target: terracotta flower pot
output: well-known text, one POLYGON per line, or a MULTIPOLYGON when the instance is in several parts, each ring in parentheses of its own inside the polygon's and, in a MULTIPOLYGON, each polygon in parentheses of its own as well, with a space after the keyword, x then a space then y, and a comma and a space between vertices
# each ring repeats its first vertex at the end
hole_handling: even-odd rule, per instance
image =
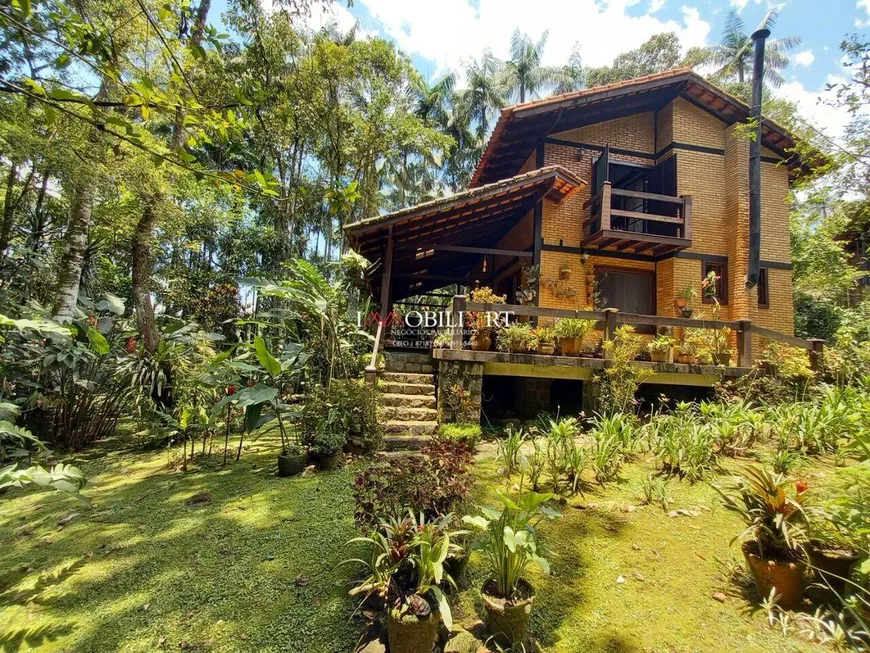
POLYGON ((823 585, 829 586, 840 595, 844 594, 854 566, 860 559, 857 553, 851 550, 831 548, 817 541, 811 541, 807 549, 813 571, 823 585))
POLYGON ((713 353, 713 360, 715 364, 727 367, 730 366, 732 356, 731 352, 727 352, 723 353, 713 353))
POLYGON ((563 355, 574 357, 579 356, 582 340, 579 338, 573 337, 575 338, 560 338, 560 342, 563 355))
POLYGON ((531 585, 522 578, 518 584, 517 593, 520 598, 510 601, 496 596, 496 583, 492 579, 484 585, 482 594, 487 617, 486 621, 495 643, 503 647, 510 647, 514 644, 520 644, 526 641, 534 597, 534 591, 531 585))
POLYGON ((487 332, 477 332, 471 336, 471 348, 475 351, 487 351, 490 349, 492 340, 490 334, 487 332))
POLYGON ((546 345, 539 345, 537 351, 540 355, 553 355, 555 348, 555 344, 548 344, 546 345))
POLYGON ((800 601, 803 595, 804 584, 803 579, 807 564, 798 559, 790 561, 768 560, 759 557, 756 541, 750 541, 743 544, 743 552, 756 583, 760 595, 766 597, 770 595, 771 590, 775 587, 775 594, 781 595, 778 604, 784 608, 790 608, 796 606, 800 601))
POLYGON ((675 356, 677 362, 681 364, 695 364, 695 356, 692 354, 677 353, 675 356))
POLYGON ((440 613, 436 610, 430 609, 429 615, 421 617, 410 613, 400 614, 399 610, 391 608, 388 613, 387 625, 389 648, 390 653, 430 653, 436 641, 440 619, 440 613))
POLYGON ((293 455, 278 455, 278 476, 283 477, 287 477, 296 475, 302 472, 307 462, 307 454, 302 454, 293 455))
POLYGON ((683 309, 687 306, 687 299, 683 298, 677 298, 676 297, 675 302, 676 307, 682 310, 683 309))

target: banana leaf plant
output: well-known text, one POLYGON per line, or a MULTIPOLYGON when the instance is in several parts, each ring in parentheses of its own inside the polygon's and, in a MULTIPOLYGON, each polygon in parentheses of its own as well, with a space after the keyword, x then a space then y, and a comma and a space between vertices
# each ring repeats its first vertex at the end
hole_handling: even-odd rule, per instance
MULTIPOLYGON (((292 438, 285 419, 292 416, 289 405, 283 402, 281 390, 303 372, 307 357, 301 345, 295 343, 285 344, 280 360, 270 352, 265 340, 260 336, 256 336, 253 342, 241 356, 229 365, 241 374, 252 378, 248 386, 236 391, 228 392, 215 407, 215 411, 233 407, 244 409, 244 428, 235 460, 240 458, 245 434, 250 434, 275 418, 279 429, 283 455, 288 455, 292 450, 301 448, 299 441, 292 438)), ((225 461, 229 432, 229 418, 225 446, 225 461)))

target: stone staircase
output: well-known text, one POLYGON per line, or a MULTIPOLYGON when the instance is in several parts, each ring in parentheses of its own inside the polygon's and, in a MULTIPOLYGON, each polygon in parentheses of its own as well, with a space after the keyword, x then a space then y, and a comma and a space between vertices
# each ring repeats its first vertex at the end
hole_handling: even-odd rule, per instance
POLYGON ((380 373, 378 381, 378 416, 385 432, 385 444, 388 449, 398 449, 417 448, 438 430, 433 359, 429 353, 386 351, 385 356, 385 371, 380 373))

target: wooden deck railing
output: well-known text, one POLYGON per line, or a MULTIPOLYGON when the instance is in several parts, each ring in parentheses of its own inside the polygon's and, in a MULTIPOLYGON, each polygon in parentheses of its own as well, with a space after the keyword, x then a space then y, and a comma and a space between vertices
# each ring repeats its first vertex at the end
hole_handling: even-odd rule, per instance
MULTIPOLYGON (((820 339, 802 339, 755 325, 749 320, 715 320, 648 315, 625 312, 612 308, 596 311, 549 308, 540 308, 535 306, 480 303, 468 302, 466 296, 458 295, 453 297, 452 312, 452 324, 462 327, 462 315, 467 312, 490 312, 509 313, 515 316, 558 318, 576 318, 595 321, 597 330, 603 331, 604 340, 612 339, 616 328, 622 324, 659 327, 677 327, 699 329, 721 329, 726 327, 735 332, 737 341, 737 366, 747 368, 753 366, 752 351, 752 334, 768 340, 776 341, 807 350, 809 354, 811 366, 815 370, 819 369, 825 341, 820 339)), ((463 328, 453 328, 452 349, 463 349, 463 328)))
POLYGON ((364 371, 365 381, 367 385, 374 386, 377 378, 377 370, 378 356, 383 345, 384 333, 385 328, 383 320, 379 320, 375 336, 372 355, 370 363, 366 367, 364 371))
POLYGON ((692 221, 691 216, 692 200, 691 196, 676 197, 654 193, 612 188, 612 184, 608 181, 603 183, 599 192, 583 204, 584 209, 592 206, 590 217, 586 220, 586 224, 597 222, 599 223, 594 231, 606 231, 614 228, 612 224, 612 217, 618 217, 677 225, 678 237, 686 239, 692 239, 692 221), (676 205, 676 216, 661 215, 642 211, 632 211, 613 208, 613 197, 625 197, 642 200, 676 205))

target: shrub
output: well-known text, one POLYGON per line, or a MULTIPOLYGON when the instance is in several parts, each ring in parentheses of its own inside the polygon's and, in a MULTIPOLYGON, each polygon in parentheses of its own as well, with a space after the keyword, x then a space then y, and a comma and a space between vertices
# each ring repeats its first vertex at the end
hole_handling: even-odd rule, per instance
POLYGON ((535 350, 538 345, 538 341, 534 331, 529 323, 515 323, 500 329, 497 333, 497 350, 502 351, 516 353, 524 353, 535 350))
POLYGON ((608 414, 634 412, 637 403, 635 396, 640 383, 652 374, 652 370, 635 365, 633 361, 644 348, 645 344, 632 325, 625 324, 617 328, 612 339, 605 341, 603 346, 608 365, 600 376, 601 386, 600 406, 602 411, 608 414))
POLYGON ((526 431, 521 428, 516 430, 513 426, 509 426, 506 433, 506 437, 497 443, 497 458, 502 464, 508 474, 518 469, 520 449, 527 436, 526 431))
POLYGON ((318 386, 306 397, 306 402, 302 411, 300 425, 302 440, 305 445, 312 447, 320 432, 328 430, 343 437, 345 441, 366 451, 371 451, 380 447, 382 439, 382 431, 376 416, 376 391, 357 380, 333 380, 329 388, 318 386))
POLYGON ((501 511, 489 508, 481 510, 481 515, 463 517, 463 522, 483 532, 483 539, 475 543, 474 548, 483 552, 488 563, 491 580, 495 582, 497 596, 509 600, 515 598, 519 582, 529 565, 534 563, 545 573, 549 573, 549 564, 540 554, 546 551, 538 544, 535 525, 544 518, 552 519, 561 515, 544 505, 553 495, 524 491, 521 477, 518 495, 511 497, 500 491, 499 496, 503 504, 501 511))
POLYGON ((595 321, 577 318, 561 318, 556 320, 554 327, 555 335, 559 338, 583 338, 594 329, 595 321))
POLYGON ((799 487, 791 497, 788 488, 792 485, 784 476, 773 474, 759 467, 749 467, 733 487, 724 490, 714 485, 719 493, 726 508, 739 514, 747 525, 745 533, 753 535, 758 545, 759 555, 767 558, 788 559, 799 549, 806 538, 806 515, 802 507, 805 496, 805 488, 799 487))
POLYGON ((378 529, 368 537, 353 538, 348 544, 365 543, 369 549, 368 560, 355 559, 347 560, 341 564, 356 562, 366 564, 368 575, 349 593, 353 596, 362 594, 367 598, 372 595, 385 598, 390 609, 396 609, 401 616, 407 613, 417 616, 429 615, 429 597, 436 601, 441 618, 448 629, 452 627, 452 619, 449 605, 441 587, 442 583, 455 587, 455 581, 444 568, 444 564, 449 555, 458 553, 460 547, 453 542, 460 533, 450 531, 450 520, 448 516, 431 522, 409 510, 405 516, 383 521, 378 529))
POLYGON ((680 404, 672 414, 655 414, 646 427, 654 456, 660 461, 664 473, 688 479, 693 482, 701 479, 710 474, 717 466, 716 435, 709 423, 701 423, 692 405, 680 404))
MULTIPOLYGON (((491 316, 484 312, 480 313, 475 311, 471 311, 465 314, 465 325, 475 332, 488 331, 497 326, 491 319, 491 316)), ((469 294, 468 301, 475 303, 506 304, 506 296, 501 296, 494 294, 490 288, 485 286, 472 290, 469 294)))
POLYGON ((457 423, 455 424, 441 424, 439 428, 439 435, 442 437, 452 441, 463 442, 468 448, 473 450, 481 439, 482 431, 480 424, 470 423, 457 423))
POLYGON ((432 441, 420 450, 422 455, 399 459, 392 459, 374 464, 359 475, 354 482, 353 491, 355 503, 354 518, 357 525, 366 528, 376 526, 380 520, 389 517, 400 517, 406 509, 422 512, 430 518, 443 515, 455 510, 464 502, 471 484, 471 466, 473 459, 471 451, 464 443, 444 439, 432 441))
POLYGON ((669 481, 659 475, 649 474, 644 480, 642 484, 642 489, 644 500, 647 505, 659 504, 663 510, 668 511, 670 504, 669 481))
POLYGON ((647 343, 647 350, 651 353, 666 353, 672 349, 676 345, 676 341, 673 337, 663 334, 659 334, 654 339, 647 343))
POLYGON ((539 345, 555 345, 556 334, 554 329, 549 327, 537 327, 534 331, 535 336, 539 345))

